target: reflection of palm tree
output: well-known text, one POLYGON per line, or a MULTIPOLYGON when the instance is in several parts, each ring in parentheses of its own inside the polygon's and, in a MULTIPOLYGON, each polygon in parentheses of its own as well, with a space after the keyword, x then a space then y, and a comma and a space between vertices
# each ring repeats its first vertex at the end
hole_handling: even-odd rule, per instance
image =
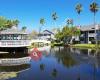
POLYGON ((40 70, 43 71, 44 71, 45 67, 45 64, 40 64, 40 70))
POLYGON ((60 53, 59 51, 55 52, 58 54, 55 54, 56 59, 57 57, 57 62, 58 60, 60 64, 61 62, 64 66, 68 67, 71 67, 75 65, 76 64, 78 64, 76 62, 71 56, 68 52, 69 52, 69 49, 66 50, 65 48, 63 51, 62 49, 60 53))
POLYGON ((76 80, 80 80, 80 76, 79 78, 76 80))
POLYGON ((52 72, 52 76, 55 77, 57 77, 58 71, 54 68, 52 72))

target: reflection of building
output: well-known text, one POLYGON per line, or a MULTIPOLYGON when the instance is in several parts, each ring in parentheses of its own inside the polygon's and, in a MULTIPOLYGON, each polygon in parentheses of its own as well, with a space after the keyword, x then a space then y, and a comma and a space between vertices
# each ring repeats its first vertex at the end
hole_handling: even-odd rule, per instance
POLYGON ((80 39, 81 43, 93 43, 95 40, 96 38, 99 42, 100 38, 100 25, 94 25, 96 26, 90 25, 86 26, 80 28, 81 30, 81 34, 80 39), (95 31, 96 31, 96 32, 95 33, 95 31))
POLYGON ((21 72, 26 70, 30 68, 30 64, 24 64, 22 65, 10 66, 0 66, 0 71, 3 72, 21 72))
POLYGON ((72 54, 71 54, 74 59, 81 63, 84 63, 82 62, 94 65, 97 69, 100 67, 100 53, 99 55, 100 51, 100 50, 84 49, 70 48, 70 50, 72 54))
POLYGON ((48 30, 44 30, 40 35, 39 33, 39 37, 42 39, 43 39, 51 41, 51 40, 56 39, 54 37, 54 33, 48 30))

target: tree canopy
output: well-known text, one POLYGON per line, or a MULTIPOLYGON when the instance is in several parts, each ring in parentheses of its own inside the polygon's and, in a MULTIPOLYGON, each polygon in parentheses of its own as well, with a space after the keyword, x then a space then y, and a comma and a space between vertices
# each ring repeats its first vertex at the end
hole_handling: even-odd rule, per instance
POLYGON ((8 28, 11 28, 12 26, 16 26, 20 23, 19 22, 18 20, 11 20, 4 17, 0 16, 0 30, 4 30, 8 28))
POLYGON ((68 39, 72 37, 73 36, 81 35, 80 34, 80 29, 79 29, 76 27, 72 27, 64 26, 62 30, 58 30, 55 36, 56 38, 56 39, 60 41, 66 39, 64 38, 68 39))

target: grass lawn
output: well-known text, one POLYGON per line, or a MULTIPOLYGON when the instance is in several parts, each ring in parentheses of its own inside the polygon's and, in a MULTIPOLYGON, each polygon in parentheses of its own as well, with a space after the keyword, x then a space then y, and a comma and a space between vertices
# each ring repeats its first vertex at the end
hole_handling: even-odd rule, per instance
MULTIPOLYGON (((72 47, 85 48, 90 48, 95 49, 96 47, 96 45, 94 44, 75 44, 70 46, 72 46, 72 47)), ((100 48, 100 45, 97 47, 100 48)))

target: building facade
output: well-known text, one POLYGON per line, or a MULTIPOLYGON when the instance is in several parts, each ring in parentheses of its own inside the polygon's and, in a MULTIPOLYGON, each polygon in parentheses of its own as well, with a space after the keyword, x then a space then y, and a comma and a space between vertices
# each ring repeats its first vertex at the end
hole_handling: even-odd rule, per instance
POLYGON ((40 35, 39 33, 39 38, 50 41, 52 41, 54 38, 55 40, 54 33, 48 30, 44 30, 40 35))
POLYGON ((95 25, 91 25, 80 27, 81 33, 80 38, 80 42, 83 43, 96 43, 96 41, 100 41, 100 25, 98 23, 97 25, 93 26, 95 25))
POLYGON ((16 49, 20 48, 24 48, 29 46, 28 33, 21 31, 23 30, 18 30, 17 28, 13 27, 11 29, 7 29, 7 30, 0 31, 0 48, 6 49, 9 48, 9 49, 12 48, 18 48, 16 49))
POLYGON ((30 58, 28 54, 28 48, 26 48, 30 45, 29 41, 30 42, 28 39, 28 33, 21 31, 23 30, 19 30, 15 27, 10 28, 12 29, 8 29, 6 30, 0 31, 0 66, 4 66, 19 65, 26 64, 30 62, 30 58))

